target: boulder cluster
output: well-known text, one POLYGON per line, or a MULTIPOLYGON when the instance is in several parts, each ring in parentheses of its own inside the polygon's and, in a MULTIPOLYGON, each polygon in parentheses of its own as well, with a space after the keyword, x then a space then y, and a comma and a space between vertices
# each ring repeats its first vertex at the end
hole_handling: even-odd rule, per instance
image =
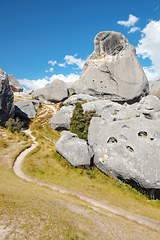
MULTIPOLYGON (((80 166, 88 167, 94 164, 102 171, 108 175, 121 181, 125 181, 136 187, 154 192, 154 195, 160 196, 160 114, 160 101, 158 97, 149 94, 149 83, 137 58, 135 49, 121 33, 106 31, 97 34, 94 40, 95 48, 93 52, 86 61, 79 79, 72 83, 65 83, 64 81, 57 79, 48 84, 43 88, 24 94, 37 100, 29 100, 13 104, 13 92, 15 89, 11 84, 11 80, 15 80, 13 76, 9 76, 0 69, 0 124, 4 123, 7 119, 15 115, 27 118, 34 118, 36 114, 36 108, 40 107, 41 101, 48 104, 63 102, 63 106, 53 117, 49 123, 51 128, 62 131, 61 136, 56 145, 56 150, 68 161, 75 167, 80 166), (70 122, 77 102, 82 103, 83 112, 94 111, 98 116, 91 119, 88 131, 88 141, 81 139, 74 133, 70 132, 70 122)), ((21 87, 16 87, 20 92, 21 87)))
POLYGON ((108 175, 136 185, 149 190, 151 189, 160 190, 160 162, 159 158, 160 152, 160 100, 155 96, 149 95, 144 97, 138 102, 131 105, 127 104, 128 103, 121 104, 108 100, 96 100, 82 104, 84 112, 88 111, 95 110, 99 117, 93 117, 90 123, 88 134, 88 142, 84 144, 82 139, 78 139, 77 135, 69 132, 70 122, 74 109, 74 105, 64 106, 54 115, 49 124, 53 129, 64 130, 56 146, 56 150, 74 166, 78 166, 82 165, 86 166, 94 164, 102 171, 108 175))
POLYGON ((149 91, 149 85, 146 77, 137 59, 134 47, 129 44, 127 39, 122 34, 111 32, 101 32, 95 38, 95 50, 86 61, 79 80, 74 83, 67 85, 70 87, 69 92, 76 94, 64 101, 64 106, 54 115, 49 124, 53 129, 62 130, 61 137, 57 143, 56 150, 74 166, 78 166, 82 165, 86 166, 94 164, 103 172, 112 177, 129 183, 133 186, 146 190, 155 196, 160 197, 160 162, 159 158, 160 152, 160 101, 156 96, 148 95, 149 91), (66 130, 70 130, 70 120, 72 116, 76 102, 81 102, 84 112, 95 110, 99 117, 92 117, 88 131, 88 140, 85 145, 83 140, 78 138, 78 136, 66 130))

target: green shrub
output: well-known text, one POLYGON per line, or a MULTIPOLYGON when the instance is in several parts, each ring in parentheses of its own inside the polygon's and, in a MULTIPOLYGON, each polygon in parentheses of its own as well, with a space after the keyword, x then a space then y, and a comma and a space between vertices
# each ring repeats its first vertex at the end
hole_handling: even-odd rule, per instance
POLYGON ((87 141, 88 139, 88 128, 90 124, 92 117, 95 117, 99 115, 95 114, 96 111, 88 111, 84 113, 83 114, 83 109, 80 103, 77 102, 75 105, 75 109, 74 109, 72 117, 70 123, 70 131, 78 135, 78 137, 87 141))
POLYGON ((19 132, 20 132, 21 128, 22 128, 23 124, 17 117, 16 120, 11 118, 5 123, 6 128, 8 128, 12 133, 16 131, 19 132))

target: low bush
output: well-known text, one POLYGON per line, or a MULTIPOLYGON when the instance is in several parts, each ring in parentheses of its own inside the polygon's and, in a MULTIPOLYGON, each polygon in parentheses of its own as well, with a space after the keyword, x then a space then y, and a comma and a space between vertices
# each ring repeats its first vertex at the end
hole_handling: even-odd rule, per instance
POLYGON ((16 131, 19 132, 20 132, 21 129, 23 125, 23 122, 20 121, 19 118, 14 119, 10 118, 5 124, 6 128, 8 128, 12 133, 16 131))
POLYGON ((74 109, 72 117, 70 123, 70 131, 76 134, 77 134, 78 137, 85 140, 86 142, 88 139, 88 128, 90 124, 92 117, 97 117, 96 111, 87 111, 84 113, 83 114, 83 109, 80 103, 77 102, 75 105, 75 109, 74 109))

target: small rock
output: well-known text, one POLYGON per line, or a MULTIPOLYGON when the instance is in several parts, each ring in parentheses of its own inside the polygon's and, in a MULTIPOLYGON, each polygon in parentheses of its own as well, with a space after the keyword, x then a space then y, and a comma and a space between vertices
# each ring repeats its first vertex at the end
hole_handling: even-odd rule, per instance
POLYGON ((61 134, 61 138, 58 141, 55 148, 57 152, 65 158, 69 163, 75 167, 80 166, 90 166, 91 164, 91 158, 93 157, 93 153, 86 141, 81 139, 75 134, 67 131, 63 131, 61 134))

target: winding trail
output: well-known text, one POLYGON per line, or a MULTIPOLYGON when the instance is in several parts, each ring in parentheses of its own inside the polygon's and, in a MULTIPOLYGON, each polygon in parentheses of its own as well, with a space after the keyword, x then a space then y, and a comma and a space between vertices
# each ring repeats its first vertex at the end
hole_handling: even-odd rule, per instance
POLYGON ((112 205, 103 201, 97 199, 86 195, 76 191, 67 189, 54 184, 49 183, 42 181, 36 179, 26 175, 22 172, 21 167, 24 159, 27 154, 35 148, 38 144, 35 140, 35 138, 31 133, 30 129, 24 131, 25 133, 30 135, 33 141, 33 144, 29 148, 25 150, 19 155, 15 161, 13 168, 14 171, 16 175, 22 179, 39 184, 40 186, 44 186, 49 187, 53 190, 65 194, 71 194, 79 198, 80 199, 85 201, 89 203, 94 206, 93 210, 95 206, 109 211, 117 215, 119 215, 126 218, 127 219, 137 222, 139 224, 141 224, 160 232, 160 222, 158 221, 147 218, 134 213, 132 213, 118 207, 112 205))

